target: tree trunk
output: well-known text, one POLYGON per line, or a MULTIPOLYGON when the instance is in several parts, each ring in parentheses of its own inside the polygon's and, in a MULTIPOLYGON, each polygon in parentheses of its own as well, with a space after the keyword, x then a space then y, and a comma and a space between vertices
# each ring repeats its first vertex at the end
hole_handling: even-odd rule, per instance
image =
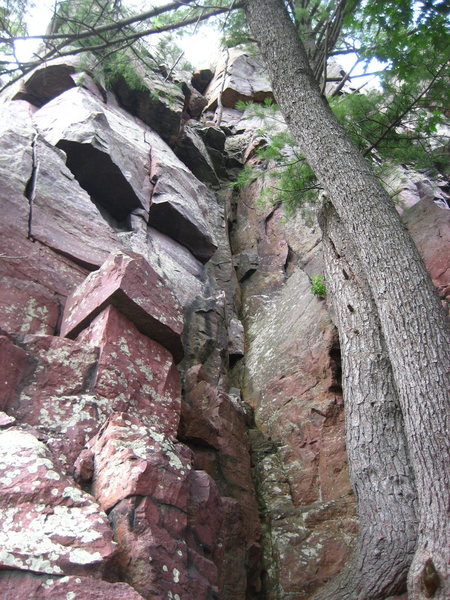
POLYGON ((394 206, 367 162, 362 157, 331 112, 312 74, 304 50, 282 0, 245 0, 245 10, 253 36, 257 40, 271 79, 274 93, 287 124, 333 205, 354 245, 376 308, 391 367, 405 426, 405 432, 417 487, 419 519, 418 542, 409 575, 408 587, 410 600, 430 598, 445 600, 450 596, 450 583, 447 570, 449 541, 448 515, 449 483, 449 408, 447 392, 447 368, 449 361, 449 337, 444 313, 416 247, 401 222, 394 206))
POLYGON ((327 297, 332 301, 336 317, 341 347, 348 458, 352 485, 358 502, 359 530, 358 542, 351 560, 339 575, 313 598, 317 600, 374 600, 405 591, 407 574, 413 556, 417 538, 416 493, 408 452, 402 415, 382 333, 368 284, 358 263, 357 255, 332 205, 326 202, 321 210, 319 222, 322 229, 327 283, 327 297))

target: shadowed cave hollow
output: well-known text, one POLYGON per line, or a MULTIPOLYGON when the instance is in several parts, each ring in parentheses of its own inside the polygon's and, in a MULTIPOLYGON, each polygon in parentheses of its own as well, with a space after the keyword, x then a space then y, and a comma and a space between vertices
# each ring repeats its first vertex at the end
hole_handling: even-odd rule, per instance
POLYGON ((64 140, 60 140, 57 146, 67 154, 67 166, 73 174, 82 188, 89 194, 94 203, 105 210, 114 220, 123 225, 130 213, 137 208, 142 208, 142 205, 131 186, 124 177, 120 170, 112 161, 109 155, 88 144, 64 140))

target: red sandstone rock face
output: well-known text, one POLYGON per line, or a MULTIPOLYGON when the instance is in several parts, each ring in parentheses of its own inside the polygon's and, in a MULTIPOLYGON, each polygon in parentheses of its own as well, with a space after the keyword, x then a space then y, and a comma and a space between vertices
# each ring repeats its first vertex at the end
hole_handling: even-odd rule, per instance
POLYGON ((243 398, 254 407, 257 429, 251 431, 251 445, 259 497, 265 508, 262 520, 262 536, 268 598, 289 597, 306 598, 324 581, 337 573, 351 552, 351 539, 355 532, 354 509, 346 463, 343 410, 335 332, 324 302, 311 295, 308 272, 321 273, 321 265, 317 246, 319 239, 318 232, 302 223, 300 214, 286 224, 281 208, 262 207, 257 203, 258 185, 243 190, 243 201, 238 203, 235 226, 232 239, 241 272, 247 348, 245 363, 243 398), (246 266, 244 258, 255 256, 246 266))
POLYGON ((104 510, 112 509, 110 517, 119 547, 119 564, 124 570, 126 580, 146 598, 187 597, 212 598, 217 581, 217 567, 206 555, 211 556, 217 545, 221 520, 220 511, 220 496, 214 483, 205 472, 193 472, 191 454, 185 446, 173 442, 169 437, 143 425, 140 421, 124 413, 117 413, 88 445, 94 461, 93 492, 104 510))
POLYGON ((0 283, 0 314, 2 318, 2 327, 9 332, 37 334, 55 334, 60 312, 57 295, 40 284, 33 281, 20 279, 14 277, 2 276, 0 283))
POLYGON ((0 575, 0 593, 3 600, 58 600, 70 598, 72 600, 144 600, 142 596, 125 583, 110 583, 89 577, 68 576, 59 578, 38 576, 33 574, 16 571, 2 571, 0 575))
POLYGON ((195 467, 204 470, 217 481, 222 492, 226 497, 222 497, 222 527, 220 535, 222 542, 216 550, 216 559, 221 565, 219 577, 223 600, 229 600, 251 596, 260 590, 261 550, 259 544, 260 532, 259 521, 255 512, 256 501, 251 478, 251 469, 248 443, 246 437, 247 415, 243 407, 208 382, 201 379, 202 373, 198 367, 193 367, 186 375, 186 396, 182 405, 180 432, 181 437, 193 450, 195 467), (248 565, 248 574, 244 565, 248 565))
POLYGON ((11 400, 15 399, 18 392, 19 384, 23 376, 26 365, 26 355, 25 351, 15 345, 7 336, 1 335, 0 340, 0 410, 2 410, 8 405, 11 400))
POLYGON ((450 211, 435 204, 430 199, 423 199, 403 214, 403 218, 418 248, 436 287, 441 297, 450 303, 450 211))
MULTIPOLYGON (((213 197, 153 132, 110 103, 108 107, 85 91, 69 89, 37 111, 21 100, 8 108, 0 144, 0 168, 4 174, 0 193, 7 209, 1 222, 0 263, 0 317, 6 334, 0 338, 0 362, 6 373, 1 382, 0 431, 18 446, 23 436, 32 440, 47 462, 33 481, 28 476, 28 463, 20 464, 13 475, 38 490, 36 496, 21 495, 16 508, 8 492, 2 496, 6 512, 18 508, 18 518, 4 534, 11 547, 0 578, 0 591, 15 586, 15 598, 35 597, 44 600, 60 597, 107 598, 217 598, 240 600, 253 597, 259 583, 259 557, 257 513, 245 433, 245 416, 224 392, 228 345, 237 356, 242 352, 242 331, 234 314, 235 286, 229 249, 222 249, 214 266, 202 266, 216 250, 214 228, 227 246, 224 214, 213 197), (222 429, 216 440, 210 474, 195 463, 189 446, 176 441, 181 409, 181 383, 174 361, 182 357, 183 312, 194 314, 184 335, 189 354, 186 365, 199 360, 209 384, 208 397, 213 401, 206 417, 222 429), (80 144, 90 145, 96 167, 87 180, 104 171, 120 184, 140 203, 126 221, 118 222, 97 197, 98 188, 83 180, 76 161, 80 144), (14 544, 19 530, 40 528, 43 513, 53 524, 62 513, 78 531, 73 535, 61 525, 63 539, 51 527, 40 541, 31 536, 24 557, 14 544), (233 319, 240 342, 231 344, 226 326, 233 319), (77 339, 59 338, 60 307, 67 303, 61 332, 77 339), (93 580, 91 576, 126 581, 134 587, 93 580), (57 143, 67 154, 67 165, 74 170, 78 182, 64 164, 64 154, 52 145, 57 143), (215 278, 215 270, 228 292, 226 298, 215 278), (87 540, 84 531, 88 527, 95 539, 87 540), (96 271, 86 279, 87 269, 96 271), (109 511, 108 522, 101 507, 109 511)), ((55 93, 57 86, 42 92, 42 96, 55 93)))

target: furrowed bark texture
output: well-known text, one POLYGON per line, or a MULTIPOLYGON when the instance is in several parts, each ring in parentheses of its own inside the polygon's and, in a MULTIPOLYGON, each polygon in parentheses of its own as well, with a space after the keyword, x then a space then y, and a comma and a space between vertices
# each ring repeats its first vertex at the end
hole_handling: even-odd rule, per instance
POLYGON ((315 596, 314 600, 374 600, 405 591, 407 574, 413 556, 417 538, 416 493, 404 430, 404 425, 390 364, 376 311, 366 279, 358 264, 357 256, 333 206, 327 202, 322 208, 319 220, 322 229, 327 283, 327 296, 333 301, 341 346, 347 443, 350 476, 357 500, 360 527, 357 546, 348 564, 336 578, 315 596))
POLYGON ((432 598, 446 600, 450 597, 450 583, 448 575, 449 534, 448 515, 450 450, 448 437, 449 413, 448 392, 449 336, 446 318, 422 261, 413 242, 403 226, 391 201, 367 162, 363 158, 332 114, 312 74, 304 50, 282 0, 246 0, 245 8, 248 21, 269 72, 274 93, 285 119, 306 158, 336 210, 356 249, 376 307, 391 366, 405 425, 405 431, 417 486, 419 517, 418 543, 409 575, 408 587, 410 600, 432 598))

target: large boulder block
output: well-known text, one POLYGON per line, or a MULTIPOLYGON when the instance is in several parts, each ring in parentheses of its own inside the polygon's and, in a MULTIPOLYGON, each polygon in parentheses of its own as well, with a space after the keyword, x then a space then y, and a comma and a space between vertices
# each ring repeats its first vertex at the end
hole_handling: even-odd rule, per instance
POLYGON ((208 217, 217 202, 212 194, 173 153, 164 143, 156 137, 152 140, 151 161, 151 176, 155 184, 153 191, 149 224, 163 233, 171 237, 189 249, 194 256, 204 264, 212 257, 217 247, 217 243, 208 217))
POLYGON ((181 308, 176 299, 160 276, 152 268, 142 256, 132 253, 116 252, 111 255, 98 271, 90 274, 82 285, 77 288, 68 300, 65 307, 61 329, 61 335, 73 338, 85 328, 107 305, 113 305, 135 325, 137 329, 169 350, 177 361, 181 359, 183 354, 181 339, 183 328, 183 317, 181 308))
POLYGON ((34 114, 34 123, 46 140, 64 150, 67 156, 67 165, 77 180, 117 229, 130 230, 132 216, 136 211, 141 212, 145 222, 171 237, 186 247, 203 262, 207 261, 216 249, 214 237, 207 218, 208 204, 214 201, 207 189, 188 169, 157 134, 137 119, 133 119, 116 106, 106 105, 85 89, 71 89, 53 100, 34 114))
POLYGON ((266 98, 273 98, 273 94, 267 74, 261 60, 248 54, 238 48, 229 50, 228 58, 224 55, 217 67, 213 78, 204 93, 208 99, 209 103, 205 110, 211 110, 217 106, 218 99, 221 94, 223 107, 234 108, 238 101, 248 101, 261 102, 266 98))
POLYGON ((92 454, 93 466, 92 489, 102 508, 110 511, 109 515, 119 546, 118 562, 126 573, 126 580, 146 598, 181 597, 206 599, 214 597, 218 569, 208 557, 216 548, 220 526, 220 505, 218 491, 206 473, 192 472, 192 455, 188 448, 151 427, 145 427, 141 420, 126 413, 115 413, 86 449, 92 454))
POLYGON ((189 494, 189 478, 192 467, 188 449, 175 444, 173 439, 149 427, 144 426, 140 420, 126 413, 115 413, 89 445, 94 457, 93 492, 104 510, 109 510, 120 501, 130 496, 150 496, 153 500, 161 502, 182 510, 186 510, 189 494))
POLYGON ((46 446, 30 433, 14 428, 0 432, 0 506, 2 513, 2 528, 0 534, 0 569, 18 569, 53 575, 86 575, 101 576, 117 551, 112 538, 112 532, 106 515, 102 513, 93 498, 73 485, 73 481, 59 473, 46 446))
POLYGON ((59 96, 35 113, 33 119, 35 125, 46 140, 62 149, 67 154, 67 165, 80 184, 89 194, 92 199, 120 223, 125 220, 132 211, 138 208, 148 210, 151 192, 151 186, 149 174, 149 144, 145 140, 144 127, 126 118, 118 112, 114 112, 90 92, 81 88, 74 88, 59 96))
POLYGON ((109 306, 77 337, 77 342, 88 347, 99 348, 100 352, 95 375, 92 380, 92 386, 98 396, 105 399, 111 411, 126 411, 142 420, 144 425, 152 427, 155 431, 176 437, 179 422, 181 398, 180 377, 170 352, 158 343, 138 331, 135 326, 114 307, 109 306))
MULTIPOLYGON (((63 153, 40 138, 32 124, 30 113, 23 104, 14 103, 1 108, 0 145, 0 196, 6 218, 2 219, 1 228, 0 258, 9 275, 19 277, 18 272, 38 271, 39 275, 28 277, 44 284, 44 277, 54 281, 61 278, 61 271, 65 270, 66 287, 70 277, 70 267, 59 266, 55 268, 55 262, 62 262, 67 256, 75 263, 91 269, 101 264, 110 250, 120 245, 113 231, 105 221, 85 191, 81 188, 65 165, 63 153), (39 253, 51 255, 52 259, 42 260, 45 256, 38 257, 39 253), (39 252, 37 246, 45 247, 39 252)), ((62 282, 52 285, 47 286, 53 291, 58 291, 65 286, 62 282)), ((78 268, 74 263, 72 269, 78 268)))

